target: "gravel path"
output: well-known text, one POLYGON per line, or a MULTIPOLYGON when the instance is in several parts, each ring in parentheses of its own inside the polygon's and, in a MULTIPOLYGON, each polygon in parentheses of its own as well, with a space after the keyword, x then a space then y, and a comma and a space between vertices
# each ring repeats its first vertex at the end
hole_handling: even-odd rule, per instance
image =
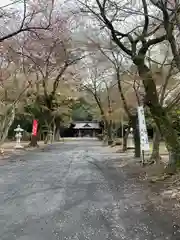
POLYGON ((34 152, 27 152, 27 154, 21 157, 21 161, 16 161, 0 166, 0 240, 7 240, 94 240, 119 240, 123 239, 130 240, 151 240, 180 239, 180 235, 177 224, 173 222, 171 217, 166 213, 154 211, 152 206, 146 204, 147 189, 145 189, 129 176, 123 168, 118 170, 113 164, 113 159, 118 159, 120 154, 114 153, 110 153, 107 149, 102 147, 98 141, 85 139, 85 140, 67 142, 53 145, 44 151, 38 150, 34 152))

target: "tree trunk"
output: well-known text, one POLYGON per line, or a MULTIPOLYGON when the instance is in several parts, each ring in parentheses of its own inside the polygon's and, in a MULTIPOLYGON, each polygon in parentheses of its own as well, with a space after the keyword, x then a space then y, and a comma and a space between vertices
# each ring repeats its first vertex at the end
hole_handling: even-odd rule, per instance
POLYGON ((152 114, 155 121, 155 122, 160 130, 161 135, 163 136, 168 150, 171 154, 171 156, 169 164, 171 165, 175 165, 180 163, 180 143, 178 137, 177 131, 173 128, 172 123, 172 121, 167 114, 167 113, 163 108, 163 107, 159 105, 155 106, 151 105, 150 108, 151 114, 152 114))
POLYGON ((134 142, 135 150, 134 154, 135 158, 140 158, 141 154, 140 143, 140 139, 138 125, 138 116, 137 114, 132 116, 131 117, 131 122, 133 130, 133 134, 134 142))
POLYGON ((55 121, 55 128, 56 126, 55 131, 55 141, 60 141, 60 129, 61 123, 60 125, 61 119, 59 118, 55 118, 54 123, 55 121))
POLYGON ((123 150, 122 148, 123 152, 127 151, 127 141, 130 130, 130 125, 128 125, 128 128, 126 132, 123 136, 123 150))
POLYGON ((173 128, 172 123, 172 121, 168 115, 166 110, 160 105, 156 88, 156 86, 150 71, 147 66, 143 64, 144 65, 138 65, 138 68, 139 74, 143 80, 143 82, 146 94, 145 99, 145 104, 147 104, 149 108, 153 118, 156 124, 160 131, 160 132, 164 139, 166 144, 167 148, 171 154, 169 155, 171 155, 169 163, 171 165, 179 165, 180 163, 180 143, 178 137, 177 131, 173 128))
POLYGON ((55 141, 56 133, 56 125, 54 120, 53 122, 53 128, 52 137, 52 141, 55 141))
POLYGON ((107 134, 108 138, 108 145, 111 145, 113 143, 112 136, 112 120, 110 120, 108 124, 107 134))
POLYGON ((60 137, 59 128, 56 128, 55 131, 55 141, 59 141, 60 139, 60 137))
POLYGON ((44 144, 47 144, 50 140, 50 136, 49 138, 50 134, 49 135, 51 128, 52 127, 48 125, 48 122, 46 122, 46 128, 45 126, 46 132, 45 139, 44 140, 44 144))
POLYGON ((103 137, 103 141, 104 143, 108 142, 108 131, 109 125, 108 127, 109 124, 107 120, 105 118, 104 120, 104 124, 103 137))
POLYGON ((159 163, 159 162, 161 158, 159 150, 160 145, 161 135, 159 130, 157 126, 154 127, 153 138, 153 146, 152 153, 150 159, 150 163, 159 163))
POLYGON ((45 136, 44 143, 45 144, 49 143, 48 142, 48 132, 45 136))
POLYGON ((39 147, 38 143, 37 142, 37 136, 32 135, 31 138, 31 140, 29 144, 29 147, 39 147))
POLYGON ((15 116, 15 106, 11 106, 13 107, 11 109, 7 109, 7 112, 3 120, 3 122, 1 122, 1 131, 0 146, 2 145, 7 137, 9 129, 11 126, 14 120, 15 116))

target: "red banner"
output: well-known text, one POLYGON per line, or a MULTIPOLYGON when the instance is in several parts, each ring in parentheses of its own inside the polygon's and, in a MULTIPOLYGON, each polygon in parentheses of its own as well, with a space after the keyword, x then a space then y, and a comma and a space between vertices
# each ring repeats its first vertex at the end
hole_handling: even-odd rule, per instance
POLYGON ((32 135, 35 136, 37 135, 38 121, 37 120, 33 120, 33 126, 32 131, 32 135))

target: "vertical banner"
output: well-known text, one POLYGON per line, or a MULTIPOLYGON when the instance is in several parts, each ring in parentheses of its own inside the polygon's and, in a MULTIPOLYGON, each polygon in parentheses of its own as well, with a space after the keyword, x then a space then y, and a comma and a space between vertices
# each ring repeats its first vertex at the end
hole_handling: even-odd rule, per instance
POLYGON ((144 110, 143 106, 139 106, 137 110, 138 110, 138 115, 139 127, 140 141, 141 151, 149 151, 150 149, 149 144, 147 131, 145 119, 144 110))
POLYGON ((34 136, 38 136, 37 135, 38 121, 36 120, 37 119, 33 120, 32 135, 34 136))

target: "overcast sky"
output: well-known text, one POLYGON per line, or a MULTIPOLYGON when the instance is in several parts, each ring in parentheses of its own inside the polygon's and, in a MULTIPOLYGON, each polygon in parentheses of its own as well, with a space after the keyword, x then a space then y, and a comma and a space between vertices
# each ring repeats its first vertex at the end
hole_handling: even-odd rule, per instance
POLYGON ((8 0, 0 0, 0 6, 3 6, 8 4, 12 1, 8 0))
MULTIPOLYGON (((13 2, 18 2, 18 0, 0 0, 0 7, 5 6, 13 2)), ((14 5, 15 7, 15 4, 13 4, 9 6, 13 7, 12 6, 14 5)))

